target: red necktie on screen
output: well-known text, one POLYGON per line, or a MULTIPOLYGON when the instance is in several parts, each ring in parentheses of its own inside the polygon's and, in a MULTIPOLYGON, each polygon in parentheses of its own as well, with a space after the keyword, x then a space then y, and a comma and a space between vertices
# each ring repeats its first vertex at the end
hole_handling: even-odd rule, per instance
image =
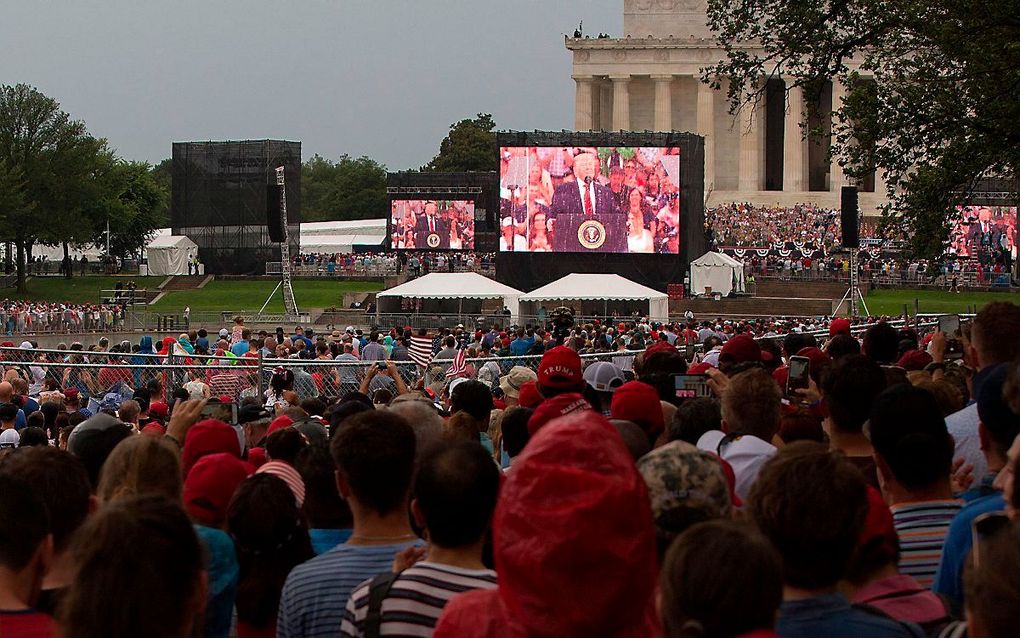
POLYGON ((584 204, 585 214, 590 216, 593 215, 593 206, 590 191, 590 186, 585 185, 584 190, 584 204))
POLYGON ((430 233, 434 233, 435 229, 434 228, 434 220, 431 216, 428 218, 429 224, 429 229, 430 233))

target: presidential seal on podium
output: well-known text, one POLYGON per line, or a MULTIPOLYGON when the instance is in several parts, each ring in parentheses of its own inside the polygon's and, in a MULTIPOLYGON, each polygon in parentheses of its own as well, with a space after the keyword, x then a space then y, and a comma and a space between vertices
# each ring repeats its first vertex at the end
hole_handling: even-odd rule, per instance
POLYGON ((590 219, 583 222, 578 226, 577 235, 579 243, 585 248, 591 250, 597 250, 604 244, 607 238, 607 234, 605 226, 599 221, 594 219, 590 219))
POLYGON ((427 245, 431 248, 438 248, 441 243, 441 239, 439 235, 435 233, 431 233, 427 235, 426 240, 427 245))

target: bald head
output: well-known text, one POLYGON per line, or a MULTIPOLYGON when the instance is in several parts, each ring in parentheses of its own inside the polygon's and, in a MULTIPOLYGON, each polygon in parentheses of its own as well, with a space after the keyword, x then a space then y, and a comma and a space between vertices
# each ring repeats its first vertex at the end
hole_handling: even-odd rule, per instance
POLYGON ((0 382, 0 403, 5 403, 10 402, 12 398, 14 393, 14 389, 11 383, 7 381, 2 381, 4 382, 0 382))

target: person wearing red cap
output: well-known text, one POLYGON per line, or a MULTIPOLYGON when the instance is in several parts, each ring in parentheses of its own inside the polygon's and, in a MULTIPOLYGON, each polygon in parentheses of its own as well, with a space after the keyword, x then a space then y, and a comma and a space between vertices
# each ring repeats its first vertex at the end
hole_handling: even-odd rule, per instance
POLYGON ((528 421, 528 432, 531 437, 544 426, 553 420, 578 411, 591 411, 592 407, 582 395, 577 393, 566 393, 557 395, 540 403, 535 409, 528 421))
POLYGON ((221 528, 226 520, 227 508, 233 493, 243 480, 253 472, 253 467, 237 458, 235 454, 222 452, 207 454, 197 459, 186 475, 184 484, 183 501, 185 509, 195 524, 194 528, 209 556, 208 579, 208 594, 203 635, 225 637, 229 635, 239 574, 239 567, 233 541, 221 528))
POLYGON ((189 474, 191 469, 199 459, 208 454, 223 453, 228 453, 239 459, 242 451, 238 432, 225 422, 214 419, 206 419, 195 424, 186 432, 181 456, 182 472, 185 477, 189 474))
POLYGON ((657 569, 654 525, 648 493, 644 483, 617 431, 604 417, 589 409, 554 420, 538 431, 518 457, 503 486, 493 522, 495 566, 500 579, 497 590, 474 591, 458 595, 447 604, 433 634, 434 638, 490 638, 520 636, 600 636, 606 638, 643 638, 659 634, 654 604, 657 569))
POLYGON ((851 322, 847 319, 839 318, 837 319, 832 319, 829 325, 829 334, 830 338, 840 334, 851 336, 851 322))
POLYGON ((617 388, 612 397, 610 412, 611 418, 630 421, 638 425, 649 440, 649 444, 653 445, 664 430, 665 426, 664 417, 658 394, 655 388, 648 384, 640 381, 630 381, 617 388))
POLYGON ((854 604, 877 608, 897 620, 918 623, 927 635, 938 635, 939 629, 951 621, 951 615, 942 599, 909 575, 901 574, 897 566, 900 558, 900 540, 894 525, 893 516, 879 491, 868 485, 868 509, 855 552, 850 561, 840 588, 854 604))
POLYGON ((557 346, 546 351, 540 361, 537 376, 537 387, 543 398, 549 399, 558 395, 568 393, 579 393, 583 392, 585 384, 582 374, 582 363, 580 357, 576 351, 565 346, 557 346))
POLYGON ((727 372, 743 364, 756 363, 760 362, 762 358, 761 349, 751 336, 744 334, 739 334, 726 341, 722 348, 718 358, 720 371, 727 372))

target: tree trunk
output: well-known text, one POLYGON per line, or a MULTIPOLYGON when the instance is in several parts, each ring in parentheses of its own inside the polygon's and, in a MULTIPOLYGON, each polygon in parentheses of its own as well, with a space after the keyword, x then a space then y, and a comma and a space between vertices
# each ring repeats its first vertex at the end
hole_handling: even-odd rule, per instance
POLYGON ((16 260, 17 280, 17 290, 19 294, 26 294, 27 292, 25 270, 25 244, 21 241, 15 241, 17 252, 16 260))
POLYGON ((67 241, 62 242, 64 258, 64 263, 69 265, 65 270, 64 275, 66 279, 71 279, 73 275, 73 267, 70 266, 71 262, 68 258, 69 256, 69 246, 67 241))

